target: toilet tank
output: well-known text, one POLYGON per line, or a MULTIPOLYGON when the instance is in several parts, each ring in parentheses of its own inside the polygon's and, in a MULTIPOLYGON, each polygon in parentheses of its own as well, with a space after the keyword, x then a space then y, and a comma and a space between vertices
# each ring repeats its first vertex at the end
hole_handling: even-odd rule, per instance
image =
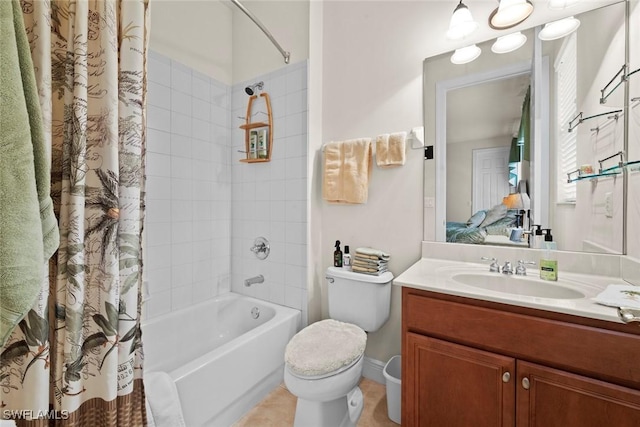
POLYGON ((326 277, 328 284, 328 298, 329 316, 333 319, 354 324, 369 332, 377 331, 388 319, 390 310, 391 283, 394 275, 390 272, 386 272, 379 276, 357 273, 343 268, 329 267, 326 272, 326 277))

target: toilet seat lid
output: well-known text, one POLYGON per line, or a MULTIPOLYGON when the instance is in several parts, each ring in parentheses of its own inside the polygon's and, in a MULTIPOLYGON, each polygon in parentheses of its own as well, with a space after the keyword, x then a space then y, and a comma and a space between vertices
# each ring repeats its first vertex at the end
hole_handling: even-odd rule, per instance
POLYGON ((352 364, 363 355, 365 349, 367 337, 365 332, 358 326, 331 319, 327 319, 312 324, 305 328, 294 336, 287 345, 285 352, 285 362, 292 373, 303 376, 321 376, 331 373, 352 364))

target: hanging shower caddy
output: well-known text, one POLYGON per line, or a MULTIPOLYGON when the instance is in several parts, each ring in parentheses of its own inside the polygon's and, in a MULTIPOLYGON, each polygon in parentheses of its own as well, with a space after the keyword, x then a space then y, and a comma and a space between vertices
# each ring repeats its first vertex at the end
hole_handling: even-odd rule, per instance
POLYGON ((240 160, 240 162, 251 163, 270 162, 273 145, 273 121, 270 98, 267 92, 262 92, 259 96, 264 99, 266 107, 267 122, 258 121, 252 122, 253 115, 252 110, 254 101, 258 99, 258 95, 254 95, 250 96, 248 103, 245 123, 239 127, 245 131, 245 148, 246 158, 240 160), (252 131, 256 131, 256 139, 266 131, 266 153, 260 154, 256 146, 257 142, 253 142, 254 146, 251 147, 252 131), (256 157, 252 157, 254 152, 256 157))

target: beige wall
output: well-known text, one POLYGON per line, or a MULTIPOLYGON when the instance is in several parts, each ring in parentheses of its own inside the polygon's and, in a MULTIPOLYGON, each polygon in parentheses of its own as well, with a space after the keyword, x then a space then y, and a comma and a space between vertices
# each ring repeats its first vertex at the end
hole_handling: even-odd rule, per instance
MULTIPOLYGON (((428 26, 422 25, 430 7, 421 2, 325 2, 322 11, 322 142, 360 137, 372 137, 384 133, 409 130, 413 127, 422 125, 422 104, 421 63, 425 53, 423 40, 428 40, 428 26)), ((372 246, 391 253, 390 269, 396 276, 419 259, 422 236, 422 150, 407 150, 407 163, 402 167, 384 170, 374 166, 371 177, 368 203, 361 205, 333 205, 318 199, 321 189, 321 169, 319 148, 317 142, 309 156, 316 156, 312 178, 312 210, 321 216, 321 231, 316 275, 311 285, 318 297, 310 303, 322 305, 321 315, 327 318, 326 289, 324 281, 324 269, 332 264, 333 244, 337 239, 354 249, 360 246, 372 246)), ((383 361, 400 352, 401 288, 393 287, 391 319, 378 331, 369 335, 366 356, 383 361)), ((312 53, 310 62, 313 69, 317 57, 312 53)))
MULTIPOLYGON (((309 55, 309 1, 294 0, 274 1, 244 1, 240 2, 259 19, 285 51, 289 51, 291 55, 290 60, 292 64, 308 59, 309 55)), ((243 82, 256 76, 285 67, 284 58, 262 31, 242 12, 233 5, 233 40, 232 44, 233 58, 233 83, 243 82)))
POLYGON ((228 5, 218 0, 205 1, 195 0, 158 0, 152 2, 150 16, 151 20, 150 39, 150 49, 182 63, 187 66, 227 84, 232 84, 232 11, 228 5))

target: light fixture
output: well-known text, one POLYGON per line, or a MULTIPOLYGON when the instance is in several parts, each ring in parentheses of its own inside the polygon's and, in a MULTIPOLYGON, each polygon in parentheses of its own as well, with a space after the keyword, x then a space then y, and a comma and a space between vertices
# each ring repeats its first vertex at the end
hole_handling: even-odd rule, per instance
POLYGON ((548 3, 548 8, 552 10, 563 10, 567 8, 571 7, 575 5, 580 1, 578 0, 549 0, 548 3))
POLYGON ((461 0, 455 9, 451 18, 449 28, 446 34, 447 38, 451 40, 459 40, 469 35, 478 28, 478 23, 474 21, 468 8, 461 0))
POLYGON ((499 7, 492 12, 489 18, 489 24, 491 28, 500 30, 503 29, 507 29, 519 24, 528 18, 533 11, 533 4, 528 0, 500 0, 499 7))
POLYGON ((478 58, 481 53, 481 49, 474 44, 469 46, 457 49, 451 57, 451 62, 458 65, 465 64, 470 62, 478 58))
POLYGON ((527 40, 526 36, 520 32, 516 32, 502 37, 498 37, 490 49, 495 53, 500 54, 511 52, 519 48, 524 45, 527 40))
POLYGON ((580 21, 572 16, 559 20, 555 21, 545 24, 544 28, 539 32, 538 37, 542 40, 546 41, 558 39, 566 36, 577 30, 580 25, 580 21))

